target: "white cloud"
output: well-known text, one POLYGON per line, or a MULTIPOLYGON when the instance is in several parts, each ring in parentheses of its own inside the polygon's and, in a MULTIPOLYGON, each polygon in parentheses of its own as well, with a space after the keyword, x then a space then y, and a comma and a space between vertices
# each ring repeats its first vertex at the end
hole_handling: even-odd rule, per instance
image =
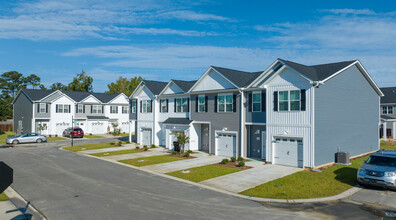
POLYGON ((346 8, 342 9, 332 9, 324 10, 322 11, 328 12, 333 14, 350 15, 372 15, 376 14, 375 12, 369 9, 351 9, 346 8))

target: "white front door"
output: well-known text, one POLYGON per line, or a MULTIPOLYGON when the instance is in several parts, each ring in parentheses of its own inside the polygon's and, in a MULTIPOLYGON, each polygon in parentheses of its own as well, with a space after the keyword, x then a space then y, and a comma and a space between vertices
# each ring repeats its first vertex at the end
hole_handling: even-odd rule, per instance
POLYGON ((217 136, 217 142, 216 140, 217 147, 216 145, 217 150, 216 155, 227 156, 231 157, 235 157, 236 155, 236 136, 235 134, 225 133, 218 133, 217 136))

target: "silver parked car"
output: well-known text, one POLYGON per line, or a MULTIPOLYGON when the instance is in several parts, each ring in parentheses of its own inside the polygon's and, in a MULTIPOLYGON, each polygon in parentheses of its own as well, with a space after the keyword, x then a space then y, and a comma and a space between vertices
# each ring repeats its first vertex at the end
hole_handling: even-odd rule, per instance
POLYGON ((387 188, 396 189, 396 151, 388 150, 383 150, 376 152, 370 156, 358 170, 357 178, 359 185, 367 185, 378 186, 387 188))
POLYGON ((6 144, 12 144, 27 143, 37 142, 36 143, 46 142, 47 140, 46 136, 40 134, 34 133, 24 133, 22 134, 17 136, 9 137, 5 140, 6 142, 6 144))

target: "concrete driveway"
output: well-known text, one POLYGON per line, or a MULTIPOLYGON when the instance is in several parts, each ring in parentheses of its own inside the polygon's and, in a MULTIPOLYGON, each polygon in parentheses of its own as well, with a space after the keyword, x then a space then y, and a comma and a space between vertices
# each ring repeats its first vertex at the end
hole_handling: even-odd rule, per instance
POLYGON ((302 170, 301 168, 292 167, 277 165, 263 165, 262 162, 257 161, 253 162, 246 163, 247 166, 253 166, 253 168, 246 170, 222 176, 210 179, 201 182, 199 183, 218 188, 232 192, 238 193, 251 188, 273 180, 283 177, 302 170))
POLYGON ((381 206, 385 206, 396 209, 396 192, 394 191, 379 188, 369 187, 368 187, 361 190, 349 197, 349 199, 355 201, 367 204, 373 204, 381 206))

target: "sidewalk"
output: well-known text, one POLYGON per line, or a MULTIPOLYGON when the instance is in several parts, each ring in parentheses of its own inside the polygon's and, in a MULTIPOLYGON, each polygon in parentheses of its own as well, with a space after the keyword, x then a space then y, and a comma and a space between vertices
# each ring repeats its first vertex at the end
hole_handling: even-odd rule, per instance
POLYGON ((6 200, 8 201, 4 201, 0 202, 0 219, 3 219, 22 220, 26 219, 25 215, 18 209, 17 208, 10 200, 6 200))

